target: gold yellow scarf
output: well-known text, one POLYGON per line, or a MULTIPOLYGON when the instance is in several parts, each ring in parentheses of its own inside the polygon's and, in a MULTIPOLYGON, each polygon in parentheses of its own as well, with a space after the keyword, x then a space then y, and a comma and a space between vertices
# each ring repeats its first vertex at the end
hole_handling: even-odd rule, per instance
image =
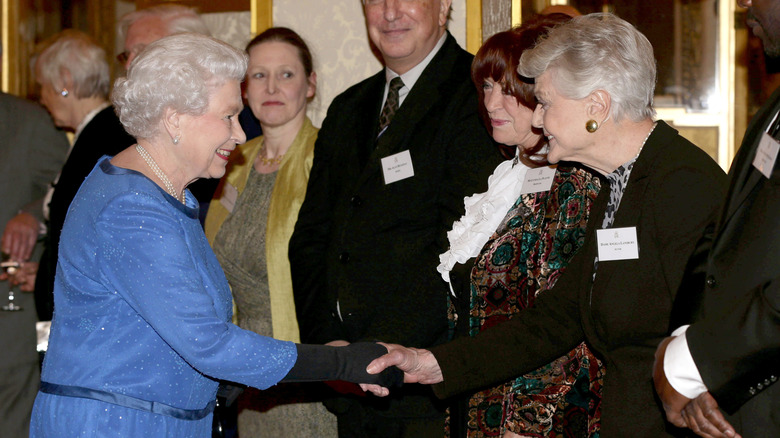
MULTIPOLYGON (((266 231, 266 252, 273 334, 276 339, 300 342, 292 288, 292 284, 288 254, 288 245, 301 206, 305 196, 310 171, 312 166, 314 145, 318 131, 307 117, 302 127, 283 159, 275 181, 270 203, 266 231)), ((209 207, 205 223, 205 232, 208 239, 212 244, 221 225, 230 213, 220 201, 225 183, 237 188, 239 195, 244 190, 254 161, 262 146, 263 137, 258 137, 239 147, 241 156, 234 160, 222 180, 209 207)))

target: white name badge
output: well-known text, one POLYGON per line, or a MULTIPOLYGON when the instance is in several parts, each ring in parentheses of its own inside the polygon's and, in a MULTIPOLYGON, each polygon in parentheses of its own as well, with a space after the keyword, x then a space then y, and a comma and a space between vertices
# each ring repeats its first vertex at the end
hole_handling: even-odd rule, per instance
POLYGON ((599 262, 606 261, 627 260, 639 258, 639 251, 637 239, 636 227, 626 227, 622 228, 617 228, 601 229, 597 230, 598 254, 599 262))
POLYGON ((385 183, 386 184, 390 184, 414 176, 414 173, 411 156, 409 150, 405 150, 396 154, 381 159, 381 161, 385 183))
POLYGON ((220 203, 227 209, 229 213, 232 213, 236 203, 238 195, 238 191, 236 187, 231 184, 227 183, 223 186, 222 194, 220 198, 220 203))
POLYGON ((758 170, 766 177, 770 179, 780 148, 780 143, 776 140, 766 133, 763 133, 756 155, 752 164, 758 170))
POLYGON ((553 183, 556 172, 556 167, 547 166, 533 169, 528 169, 526 172, 520 194, 538 193, 550 190, 553 183))

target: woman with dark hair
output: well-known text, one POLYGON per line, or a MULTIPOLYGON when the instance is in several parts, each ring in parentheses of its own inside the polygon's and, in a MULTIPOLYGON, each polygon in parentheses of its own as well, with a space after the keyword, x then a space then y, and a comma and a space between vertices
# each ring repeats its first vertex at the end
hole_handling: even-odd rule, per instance
MULTIPOLYGON (((288 28, 278 27, 268 29, 254 38, 246 47, 249 57, 245 93, 248 106, 260 122, 264 134, 241 146, 231 161, 210 205, 205 224, 205 231, 230 284, 236 308, 237 326, 262 335, 298 342, 299 338, 287 251, 288 243, 305 194, 313 158, 314 143, 318 132, 306 115, 307 103, 315 96, 316 80, 311 52, 300 36, 288 28)), ((263 392, 248 388, 239 400, 238 430, 240 434, 254 437, 307 436, 336 437, 336 418, 320 404, 327 392, 323 384, 306 384, 284 384, 263 392)))
MULTIPOLYGON (((599 191, 600 180, 588 171, 568 163, 550 167, 545 158, 546 138, 531 123, 535 101, 532 82, 522 79, 516 71, 520 56, 554 25, 567 21, 570 17, 559 14, 530 21, 518 28, 496 34, 486 41, 477 54, 472 65, 472 77, 480 98, 480 112, 491 135, 513 159, 500 165, 490 179, 488 191, 466 199, 466 213, 449 234, 451 248, 441 258, 439 270, 452 284, 454 309, 452 321, 458 336, 472 336, 533 306, 537 296, 551 290, 573 256, 582 245, 591 206, 599 191)), ((452 436, 482 437, 503 434, 507 436, 597 436, 599 428, 599 409, 602 366, 584 343, 579 343, 573 350, 542 367, 496 386, 472 394, 451 409, 450 431, 452 436)))

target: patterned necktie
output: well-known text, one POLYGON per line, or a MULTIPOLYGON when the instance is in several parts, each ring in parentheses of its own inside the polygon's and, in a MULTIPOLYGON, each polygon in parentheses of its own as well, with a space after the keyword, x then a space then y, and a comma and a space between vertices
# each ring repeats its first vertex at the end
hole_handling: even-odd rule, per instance
POLYGON ((390 123, 399 107, 399 90, 405 85, 400 77, 400 76, 394 78, 390 81, 388 94, 379 118, 379 127, 377 137, 381 136, 384 131, 390 123))

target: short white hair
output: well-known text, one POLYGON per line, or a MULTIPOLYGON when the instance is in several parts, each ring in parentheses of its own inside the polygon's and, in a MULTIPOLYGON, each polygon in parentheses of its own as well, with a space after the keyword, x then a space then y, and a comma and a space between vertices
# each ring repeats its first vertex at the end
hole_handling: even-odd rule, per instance
POLYGON ((151 138, 157 134, 165 110, 170 108, 182 114, 203 115, 208 108, 211 91, 230 80, 243 81, 247 66, 247 57, 245 53, 219 40, 199 34, 184 33, 163 38, 150 44, 132 63, 125 77, 115 80, 112 100, 120 120, 128 133, 137 138, 151 138))
POLYGON ((634 121, 640 121, 654 116, 653 101, 656 79, 656 64, 652 46, 646 37, 631 24, 613 14, 605 13, 595 13, 577 17, 553 29, 533 48, 524 52, 519 60, 518 72, 524 77, 535 78, 550 69, 552 83, 561 94, 572 99, 581 99, 597 89, 607 90, 613 102, 611 116, 616 122, 626 117, 634 121))
POLYGON ((67 90, 77 98, 85 98, 94 97, 107 98, 110 84, 109 67, 104 50, 91 38, 83 32, 73 29, 67 29, 49 38, 45 47, 37 57, 35 63, 40 82, 53 86, 55 89, 65 87, 63 80, 63 72, 68 71, 73 82, 67 90))
POLYGON ((119 41, 124 41, 129 27, 137 21, 149 17, 156 17, 160 19, 166 27, 165 32, 166 36, 172 35, 178 33, 196 33, 204 35, 211 36, 211 34, 205 23, 195 9, 181 5, 169 4, 162 4, 128 13, 121 17, 118 24, 119 36, 119 41))

